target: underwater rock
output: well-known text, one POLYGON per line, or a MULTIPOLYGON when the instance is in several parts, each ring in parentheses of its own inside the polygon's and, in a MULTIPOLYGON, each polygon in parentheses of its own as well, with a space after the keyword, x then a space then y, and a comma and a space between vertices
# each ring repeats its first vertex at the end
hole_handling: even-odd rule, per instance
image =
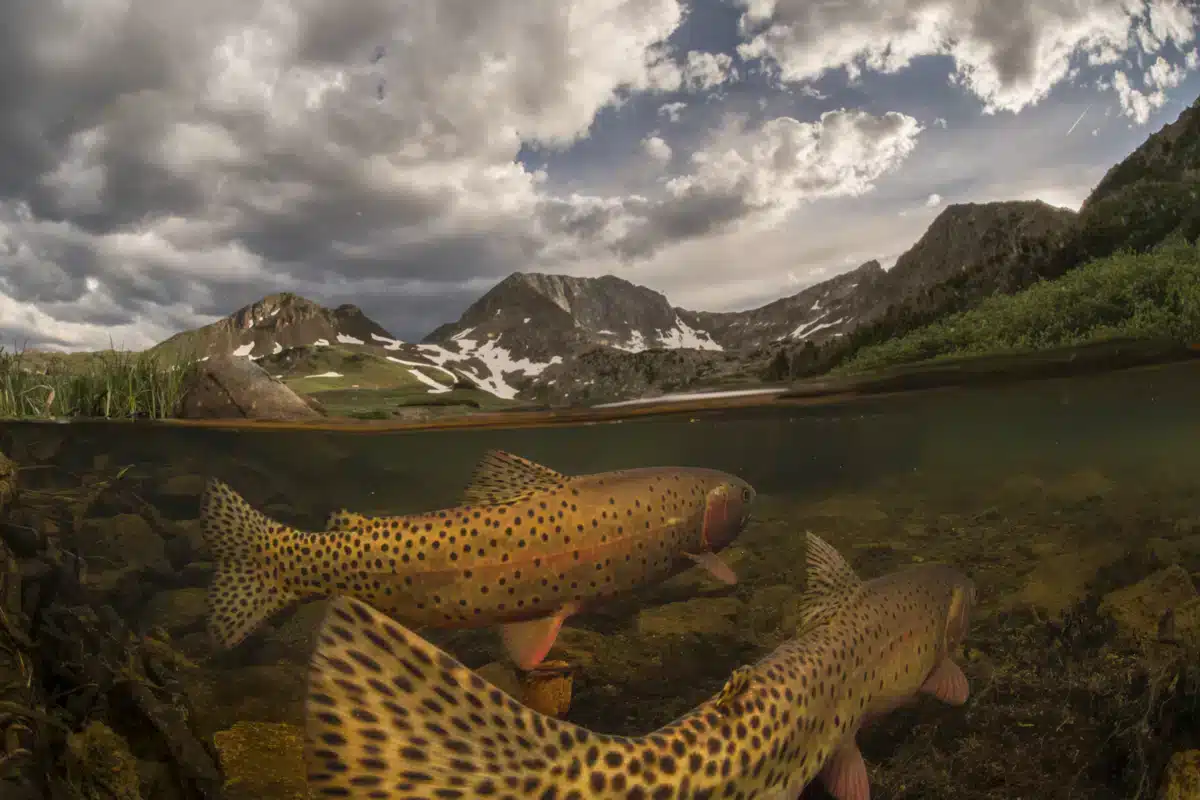
POLYGON ((1069 550, 1049 555, 1041 559, 1027 577, 1024 584, 1014 595, 1001 599, 1000 606, 1003 610, 1021 607, 1031 607, 1057 617, 1086 597, 1088 585, 1093 582, 1102 569, 1115 563, 1126 555, 1125 547, 1117 543, 1108 542, 1076 550, 1069 550))
POLYGON ((878 501, 874 498, 862 495, 853 495, 845 494, 831 497, 812 506, 810 511, 814 516, 833 518, 855 523, 867 523, 878 522, 888 519, 888 515, 878 507, 878 501))
POLYGON ((207 669, 181 674, 180 679, 192 710, 193 725, 200 737, 209 737, 242 721, 256 721, 285 723, 302 727, 304 723, 303 699, 307 678, 307 662, 282 662, 229 669, 207 669))
POLYGON ((210 557, 203 536, 202 525, 200 519, 179 520, 173 524, 171 534, 166 540, 164 546, 164 552, 169 562, 176 571, 183 570, 190 564, 197 561, 207 561, 210 557))
POLYGON ((1156 572, 1135 584, 1111 592, 1104 596, 1099 607, 1100 613, 1112 616, 1122 634, 1138 642, 1148 642, 1159 638, 1160 623, 1164 615, 1197 598, 1197 591, 1186 571, 1177 565, 1156 572))
POLYGON ((1181 551, 1176 543, 1165 539, 1156 537, 1149 539, 1145 542, 1145 550, 1151 561, 1156 566, 1165 567, 1179 564, 1182 557, 1181 551))
POLYGON ((693 634, 734 636, 738 629, 735 618, 742 606, 741 601, 734 597, 697 598, 642 610, 637 616, 636 625, 637 632, 642 635, 676 636, 693 634))
POLYGON ((520 698, 522 694, 521 680, 515 668, 510 662, 500 661, 494 661, 483 665, 476 670, 479 675, 514 698, 520 698))
POLYGON ((164 496, 178 498, 200 498, 205 485, 205 476, 193 474, 177 474, 166 478, 157 488, 157 493, 164 496))
POLYGON ((93 719, 82 731, 70 733, 67 738, 67 754, 66 765, 69 784, 79 797, 109 800, 141 800, 141 781, 137 760, 133 755, 127 742, 103 723, 93 719))
POLYGON ((193 587, 159 592, 152 596, 140 617, 143 628, 159 627, 174 635, 184 634, 203 628, 208 612, 207 589, 193 587))
POLYGON ((545 715, 560 718, 569 710, 572 696, 573 670, 566 661, 544 661, 544 662, 521 676, 521 692, 518 696, 524 704, 545 715))
POLYGON ((163 539, 141 515, 128 513, 106 518, 92 518, 84 521, 78 536, 72 542, 78 554, 87 561, 91 569, 102 570, 125 567, 168 567, 163 539))
POLYGON ((1114 486, 1113 482, 1096 469, 1087 469, 1074 472, 1051 484, 1047 488, 1047 495, 1053 499, 1068 504, 1077 504, 1100 498, 1109 493, 1114 486))
POLYGON ((315 643, 316 633, 327 609, 327 602, 323 599, 314 599, 302 603, 281 614, 276 627, 266 635, 261 656, 269 660, 277 653, 279 657, 295 660, 306 661, 315 643))
POLYGON ((799 597, 795 588, 786 584, 777 584, 756 589, 747 602, 745 617, 741 632, 744 637, 765 647, 773 647, 795 634, 795 630, 799 620, 799 597))
POLYGON ((294 420, 319 418, 322 414, 301 396, 273 377, 257 364, 245 358, 222 356, 209 359, 184 390, 179 415, 186 419, 257 419, 294 420))
POLYGON ((1171 758, 1166 769, 1158 796, 1158 800, 1195 800, 1200 797, 1200 749, 1176 752, 1171 758))
POLYGON ((230 728, 216 733, 213 738, 225 779, 225 800, 307 800, 309 796, 304 755, 304 736, 301 728, 287 724, 239 721, 230 728))

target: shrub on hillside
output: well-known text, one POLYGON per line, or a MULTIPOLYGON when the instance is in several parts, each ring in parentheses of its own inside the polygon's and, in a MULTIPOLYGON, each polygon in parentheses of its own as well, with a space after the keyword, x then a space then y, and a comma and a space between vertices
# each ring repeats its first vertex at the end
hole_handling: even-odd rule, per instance
POLYGON ((990 297, 974 310, 953 314, 891 341, 863 348, 833 371, 840 373, 861 371, 940 358, 1030 351, 1118 338, 1171 339, 1190 342, 1200 342, 1200 244, 1189 243, 1177 237, 1146 254, 1124 252, 1086 264, 1054 281, 1043 281, 1016 295, 990 297))

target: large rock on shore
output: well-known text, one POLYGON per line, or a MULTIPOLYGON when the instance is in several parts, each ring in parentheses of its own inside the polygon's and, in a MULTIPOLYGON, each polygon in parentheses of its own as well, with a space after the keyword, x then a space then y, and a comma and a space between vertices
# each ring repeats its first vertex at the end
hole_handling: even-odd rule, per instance
POLYGON ((180 406, 179 416, 186 419, 226 419, 230 418, 288 420, 297 420, 317 418, 324 415, 319 404, 298 394, 247 358, 224 356, 207 360, 185 390, 180 406))

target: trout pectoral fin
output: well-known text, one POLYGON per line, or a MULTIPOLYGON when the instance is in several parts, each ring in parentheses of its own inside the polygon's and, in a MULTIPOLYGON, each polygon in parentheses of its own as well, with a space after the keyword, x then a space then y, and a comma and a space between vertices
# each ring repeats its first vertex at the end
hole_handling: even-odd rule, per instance
POLYGON ((501 631, 503 643, 512 660, 520 669, 529 670, 541 663, 552 647, 566 618, 575 610, 570 607, 566 607, 547 617, 503 625, 501 631))
POLYGON ((731 585, 736 584, 738 579, 733 569, 715 554, 710 552, 704 552, 699 554, 683 553, 686 557, 690 559, 697 565, 705 569, 718 580, 731 585))
POLYGON ((865 764, 860 750, 854 740, 850 739, 842 748, 837 751, 822 770, 821 779, 829 793, 837 800, 869 800, 870 794, 869 781, 865 764))
POLYGON ((962 705, 968 699, 969 693, 968 681, 960 667, 947 657, 938 665, 927 678, 920 691, 930 694, 942 701, 951 705, 962 705))

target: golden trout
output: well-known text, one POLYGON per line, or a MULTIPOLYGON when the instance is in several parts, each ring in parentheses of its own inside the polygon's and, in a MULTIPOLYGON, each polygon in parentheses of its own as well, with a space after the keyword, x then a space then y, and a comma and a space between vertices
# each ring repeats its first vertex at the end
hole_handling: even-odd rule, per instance
POLYGON ((625 737, 602 734, 537 713, 519 703, 438 648, 364 603, 343 597, 333 602, 321 626, 309 676, 306 750, 310 787, 316 797, 385 800, 476 798, 632 799, 793 798, 817 776, 838 800, 868 800, 867 773, 854 737, 862 723, 926 692, 954 705, 966 702, 968 683, 950 656, 965 635, 976 592, 970 579, 947 565, 919 565, 864 582, 831 546, 809 533, 805 617, 797 636, 755 664, 737 669, 718 694, 675 721, 645 736, 625 737))
POLYGON ((410 625, 449 629, 501 625, 505 646, 517 665, 528 670, 544 659, 566 618, 593 603, 660 581, 697 564, 731 584, 737 577, 716 554, 736 537, 745 525, 756 492, 734 475, 707 469, 656 467, 570 477, 501 450, 486 453, 463 495, 464 505, 421 514, 374 518, 342 510, 332 513, 325 532, 305 532, 277 523, 251 507, 227 485, 212 478, 206 488, 201 513, 205 539, 217 563, 209 594, 211 635, 223 648, 236 645, 271 615, 304 597, 346 595, 358 598, 410 625))

